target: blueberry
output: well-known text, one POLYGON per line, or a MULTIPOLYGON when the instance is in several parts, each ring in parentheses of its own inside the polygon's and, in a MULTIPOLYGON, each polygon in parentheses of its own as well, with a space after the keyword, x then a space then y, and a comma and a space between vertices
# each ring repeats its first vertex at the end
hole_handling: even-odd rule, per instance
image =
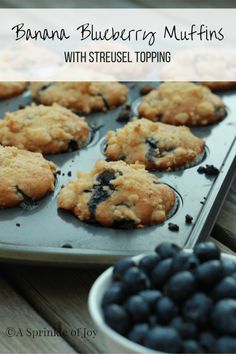
POLYGON ((162 295, 161 291, 149 289, 148 290, 144 290, 139 293, 139 294, 148 304, 150 309, 152 310, 154 307, 157 301, 162 295))
POLYGON ((163 259, 169 258, 174 256, 174 255, 180 251, 180 247, 175 244, 167 242, 164 242, 162 243, 156 247, 155 252, 163 259))
POLYGON ((150 274, 154 267, 158 264, 160 260, 160 256, 157 254, 152 254, 154 255, 149 255, 145 256, 141 259, 139 263, 139 267, 148 274, 150 274))
POLYGON ((210 242, 206 242, 202 243, 196 244, 193 250, 194 254, 198 257, 201 262, 205 262, 211 260, 219 260, 220 258, 220 251, 218 247, 214 243, 210 242))
POLYGON ((158 320, 156 315, 152 314, 153 315, 150 315, 148 319, 148 324, 151 326, 149 327, 153 327, 157 325, 158 324, 158 320))
POLYGON ((205 331, 201 333, 199 337, 199 340, 202 347, 206 352, 212 352, 216 339, 213 333, 209 331, 205 331))
POLYGON ((186 340, 185 342, 184 340, 183 347, 183 352, 186 353, 204 353, 204 351, 199 342, 198 342, 194 340, 186 340))
POLYGON ((182 351, 182 342, 180 337, 176 330, 172 328, 168 327, 155 326, 154 328, 149 331, 144 340, 144 345, 149 348, 163 352, 172 353, 178 353, 182 351))
POLYGON ((183 271, 178 273, 177 273, 170 278, 166 285, 165 290, 166 295, 170 297, 175 301, 180 302, 188 298, 196 289, 196 282, 194 277, 192 273, 188 271, 183 271))
POLYGON ((225 276, 233 274, 235 271, 236 273, 236 264, 233 260, 225 258, 223 259, 222 260, 223 271, 225 276))
POLYGON ((121 283, 114 283, 105 293, 102 300, 102 307, 106 307, 105 306, 113 303, 120 304, 124 301, 125 297, 125 296, 122 285, 121 283))
POLYGON ((157 302, 155 307, 157 316, 158 322, 164 325, 169 323, 178 313, 178 308, 176 305, 170 298, 166 297, 161 297, 157 302))
POLYGON ((236 338, 228 336, 223 336, 216 340, 214 347, 214 352, 217 353, 236 353, 236 338))
POLYGON ((136 267, 129 267, 124 273, 122 280, 124 289, 126 293, 133 294, 140 292, 138 291, 144 290, 150 287, 150 283, 149 279, 146 274, 143 271, 136 267))
POLYGON ((211 320, 212 325, 215 330, 222 334, 231 335, 236 335, 236 300, 232 299, 223 299, 216 303, 212 311, 211 320))
POLYGON ((190 298, 186 301, 183 307, 183 316, 186 321, 192 321, 196 324, 200 326, 203 326, 207 324, 213 304, 211 299, 206 295, 206 294, 198 292, 200 293, 196 293, 190 298))
POLYGON ((113 304, 106 306, 104 310, 104 318, 106 323, 112 328, 119 333, 125 335, 129 331, 131 324, 130 318, 127 312, 122 306, 116 304, 113 304))
POLYGON ((196 338, 198 331, 196 326, 193 322, 189 322, 185 321, 182 317, 179 316, 174 318, 173 319, 170 324, 170 326, 176 329, 183 339, 185 339, 196 338))
POLYGON ((113 280, 120 280, 126 270, 131 267, 135 266, 135 262, 130 258, 125 258, 123 259, 122 259, 115 264, 113 268, 113 280))
POLYGON ((212 293, 212 297, 213 295, 214 299, 219 300, 225 298, 236 298, 236 279, 230 276, 227 276, 219 282, 213 290, 212 293))
POLYGON ((128 335, 128 339, 139 344, 142 344, 144 339, 147 334, 149 330, 149 326, 145 323, 141 323, 143 324, 136 324, 129 333, 128 335))
POLYGON ((174 256, 173 261, 173 271, 176 272, 187 270, 189 271, 193 271, 197 268, 199 264, 199 260, 198 259, 194 254, 189 254, 186 250, 182 250, 174 256))
POLYGON ((153 270, 151 274, 152 285, 156 288, 158 289, 162 289, 162 288, 167 281, 169 279, 173 272, 172 267, 173 261, 171 258, 167 258, 169 259, 162 260, 153 270))
POLYGON ((223 274, 223 268, 221 262, 217 260, 212 260, 206 262, 202 264, 197 268, 195 273, 197 281, 204 287, 209 288, 212 286, 222 278, 223 274))
POLYGON ((146 322, 147 319, 149 314, 149 306, 146 302, 141 296, 137 295, 134 295, 130 297, 125 304, 125 307, 134 323, 139 323, 146 322))

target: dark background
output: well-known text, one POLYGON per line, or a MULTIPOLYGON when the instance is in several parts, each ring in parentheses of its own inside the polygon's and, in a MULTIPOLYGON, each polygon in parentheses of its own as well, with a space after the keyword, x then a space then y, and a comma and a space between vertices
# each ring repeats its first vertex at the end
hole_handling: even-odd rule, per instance
POLYGON ((110 8, 134 8, 145 7, 150 8, 154 7, 159 8, 222 8, 232 8, 236 7, 236 0, 169 0, 104 0, 0 0, 0 8, 9 8, 13 7, 24 8, 35 8, 39 7, 46 8, 73 8, 71 7, 80 8, 101 8, 105 7, 110 8))

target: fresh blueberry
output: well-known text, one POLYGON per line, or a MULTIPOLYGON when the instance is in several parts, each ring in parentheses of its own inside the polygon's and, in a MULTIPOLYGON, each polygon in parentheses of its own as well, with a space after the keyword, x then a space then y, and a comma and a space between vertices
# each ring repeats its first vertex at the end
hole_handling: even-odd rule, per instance
POLYGON ((204 351, 199 342, 198 342, 194 340, 186 340, 185 342, 184 340, 183 347, 183 352, 186 353, 204 353, 204 351))
POLYGON ((179 302, 183 301, 193 294, 196 289, 196 282, 194 277, 192 273, 188 271, 183 271, 173 275, 169 280, 166 285, 165 290, 166 295, 170 297, 175 301, 179 302))
POLYGON ((156 288, 158 289, 162 289, 162 288, 167 281, 169 279, 173 272, 172 268, 173 260, 170 258, 169 258, 161 261, 153 270, 151 274, 152 285, 156 288))
POLYGON ((120 304, 124 301, 125 297, 125 294, 123 290, 122 284, 119 282, 115 283, 114 283, 105 293, 102 300, 102 307, 104 307, 110 304, 120 304))
POLYGON ((212 325, 215 330, 224 335, 231 335, 236 336, 236 300, 234 299, 223 299, 216 303, 212 311, 211 320, 212 325))
POLYGON ((185 339, 196 338, 198 331, 196 326, 193 322, 189 322, 185 321, 182 317, 179 316, 174 318, 173 319, 170 324, 170 326, 176 329, 183 339, 185 339))
POLYGON ((175 244, 167 242, 164 242, 162 243, 156 247, 155 252, 163 259, 169 258, 174 256, 174 255, 180 251, 180 247, 175 244))
POLYGON ((139 263, 139 267, 148 274, 150 274, 154 267, 158 264, 160 260, 160 256, 157 254, 151 254, 153 255, 148 255, 143 257, 140 261, 139 263))
POLYGON ((212 293, 212 295, 215 300, 219 300, 225 298, 236 298, 236 279, 230 276, 227 276, 219 282, 213 290, 212 293))
POLYGON ((235 279, 236 279, 236 272, 235 272, 230 275, 230 276, 235 279))
POLYGON ((236 272, 236 263, 232 260, 227 258, 223 258, 225 259, 222 259, 222 264, 224 275, 227 276, 232 274, 236 272))
POLYGON ((155 314, 151 314, 148 319, 148 325, 149 323, 150 327, 154 327, 155 326, 159 323, 158 320, 157 316, 155 314))
POLYGON ((113 268, 113 280, 120 280, 126 270, 131 267, 135 266, 135 262, 130 258, 125 258, 123 259, 122 259, 115 264, 113 268))
POLYGON ((223 270, 222 263, 218 260, 211 260, 206 262, 205 262, 199 266, 196 270, 195 274, 197 280, 203 287, 210 288, 222 278, 223 274, 223 270))
POLYGON ((236 353, 236 338, 234 337, 227 336, 223 336, 216 340, 214 347, 214 352, 217 353, 236 353))
POLYGON ((104 310, 104 318, 106 323, 112 328, 119 333, 125 335, 130 330, 131 324, 130 318, 128 313, 127 312, 122 306, 116 304, 112 304, 107 306, 106 306, 104 310))
POLYGON ((161 291, 149 289, 148 290, 144 290, 139 293, 139 294, 148 304, 150 309, 152 310, 154 307, 157 301, 162 295, 161 291))
POLYGON ((147 319, 149 314, 149 307, 148 303, 140 296, 138 295, 134 295, 130 297, 125 304, 125 307, 134 323, 139 323, 146 322, 147 319))
POLYGON ((205 242, 195 245, 195 246, 193 250, 194 254, 198 257, 201 262, 205 262, 211 260, 219 260, 220 258, 220 251, 218 247, 214 243, 210 242, 205 242))
POLYGON ((202 293, 195 293, 193 296, 186 301, 183 307, 183 316, 186 321, 192 321, 196 324, 200 326, 202 326, 206 325, 209 318, 209 315, 213 305, 212 301, 206 294, 202 293))
POLYGON ((142 290, 144 290, 150 287, 150 281, 146 274, 143 271, 136 267, 130 267, 125 271, 122 279, 123 285, 125 292, 129 294, 133 294, 137 293, 142 290))
POLYGON ((132 341, 138 343, 138 344, 142 344, 144 339, 147 334, 149 330, 149 326, 145 323, 141 323, 143 324, 136 324, 129 333, 127 337, 132 341))
POLYGON ((213 333, 209 331, 205 331, 201 333, 200 332, 199 341, 201 345, 204 350, 204 351, 208 352, 212 352, 216 339, 213 333))
POLYGON ((178 353, 182 351, 182 342, 180 337, 178 333, 175 329, 168 327, 156 326, 150 330, 146 336, 144 340, 144 345, 147 347, 158 351, 170 353, 178 353))
POLYGON ((157 316, 158 322, 164 325, 168 324, 178 313, 178 308, 176 305, 170 298, 166 297, 161 297, 157 302, 155 307, 157 316))
POLYGON ((182 250, 174 256, 173 261, 173 270, 174 272, 185 271, 185 270, 189 271, 193 271, 197 268, 199 264, 199 260, 198 259, 194 254, 189 254, 186 250, 182 250))

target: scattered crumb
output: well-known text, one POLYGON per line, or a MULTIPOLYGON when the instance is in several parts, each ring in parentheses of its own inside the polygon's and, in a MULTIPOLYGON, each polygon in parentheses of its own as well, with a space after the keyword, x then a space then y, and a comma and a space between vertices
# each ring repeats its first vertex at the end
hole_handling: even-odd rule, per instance
POLYGON ((70 171, 67 173, 68 177, 71 177, 72 176, 72 172, 70 171))
POLYGON ((128 122, 130 120, 131 116, 131 105, 127 103, 127 104, 124 105, 117 118, 116 121, 121 122, 128 122))
POLYGON ((65 173, 62 173, 62 176, 65 176, 65 173))
POLYGON ((171 231, 179 231, 179 226, 176 224, 172 223, 168 223, 168 229, 171 231))
POLYGON ((140 90, 140 94, 142 95, 146 95, 147 94, 155 88, 151 85, 149 84, 145 84, 147 85, 142 86, 140 90))
POLYGON ((16 226, 19 227, 22 225, 20 223, 16 223, 16 226))
POLYGON ((204 167, 205 166, 200 166, 197 170, 198 173, 207 175, 212 176, 218 175, 219 173, 219 169, 217 168, 213 165, 207 165, 204 167))
POLYGON ((25 105, 21 105, 21 103, 18 107, 18 109, 24 109, 25 107, 25 105))
POLYGON ((200 203, 204 205, 205 203, 205 201, 200 201, 200 203))
POLYGON ((187 214, 185 216, 185 223, 187 224, 191 224, 193 219, 193 217, 191 215, 187 214))
POLYGON ((61 175, 61 170, 59 170, 55 173, 58 175, 61 175))

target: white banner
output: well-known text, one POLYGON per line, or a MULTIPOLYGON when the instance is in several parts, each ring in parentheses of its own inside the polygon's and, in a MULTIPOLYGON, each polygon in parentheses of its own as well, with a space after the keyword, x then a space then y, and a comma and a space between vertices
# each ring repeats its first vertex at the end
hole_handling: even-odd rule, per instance
POLYGON ((236 9, 0 9, 0 81, 109 81, 113 80, 128 81, 186 80, 191 81, 236 81, 236 35, 235 28, 236 9))

